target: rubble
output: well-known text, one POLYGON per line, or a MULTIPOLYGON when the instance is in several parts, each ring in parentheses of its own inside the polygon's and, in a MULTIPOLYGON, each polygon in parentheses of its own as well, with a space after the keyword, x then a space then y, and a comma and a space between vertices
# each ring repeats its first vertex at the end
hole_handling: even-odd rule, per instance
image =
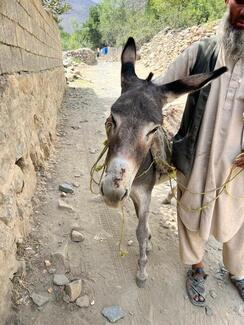
POLYGON ((74 63, 70 60, 70 56, 72 58, 75 58, 84 63, 88 65, 93 65, 97 63, 96 54, 95 52, 88 48, 80 48, 82 49, 73 50, 64 52, 63 55, 64 66, 67 67, 74 63))
POLYGON ((68 278, 63 274, 55 274, 53 279, 53 283, 56 285, 61 286, 66 285, 70 282, 68 278))
POLYGON ((167 28, 158 33, 150 42, 143 45, 140 50, 141 60, 144 65, 152 70, 155 74, 159 74, 166 70, 171 62, 176 59, 179 54, 190 45, 195 42, 205 37, 209 37, 213 36, 216 32, 217 27, 217 23, 212 24, 208 24, 197 26, 193 26, 183 30, 174 30, 167 28))
POLYGON ((71 237, 72 241, 76 242, 80 242, 84 241, 85 238, 83 234, 75 230, 72 230, 71 235, 71 237))
POLYGON ((70 302, 73 302, 80 296, 82 288, 82 283, 81 279, 79 279, 71 282, 65 286, 65 291, 68 296, 69 296, 70 300, 70 302))
POLYGON ((39 294, 33 293, 32 293, 30 297, 31 297, 34 303, 35 304, 39 307, 41 307, 45 305, 45 304, 49 302, 49 298, 45 296, 39 294))
POLYGON ((84 296, 82 296, 76 300, 76 305, 81 308, 88 308, 90 305, 89 297, 86 295, 84 296))

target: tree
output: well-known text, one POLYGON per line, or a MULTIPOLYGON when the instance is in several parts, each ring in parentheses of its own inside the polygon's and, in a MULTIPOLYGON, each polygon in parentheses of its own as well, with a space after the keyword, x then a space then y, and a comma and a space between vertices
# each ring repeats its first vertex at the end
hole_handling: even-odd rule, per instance
POLYGON ((88 46, 94 49, 101 46, 102 38, 102 36, 100 30, 100 7, 101 6, 97 5, 96 6, 92 6, 89 11, 89 16, 86 22, 86 23, 83 24, 81 32, 82 36, 82 42, 86 44, 88 46))
POLYGON ((71 8, 72 7, 68 4, 67 4, 65 0, 42 0, 43 7, 50 11, 56 21, 59 22, 60 20, 60 16, 63 14, 67 13, 71 8))

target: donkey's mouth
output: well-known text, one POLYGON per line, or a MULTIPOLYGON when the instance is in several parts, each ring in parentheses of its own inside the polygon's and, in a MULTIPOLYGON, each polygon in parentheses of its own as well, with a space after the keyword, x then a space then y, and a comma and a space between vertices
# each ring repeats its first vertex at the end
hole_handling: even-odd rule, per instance
POLYGON ((129 190, 127 189, 123 190, 121 189, 111 190, 110 188, 106 188, 103 183, 101 183, 100 190, 102 196, 106 204, 111 207, 117 208, 121 202, 125 200, 128 196, 129 194, 129 190))

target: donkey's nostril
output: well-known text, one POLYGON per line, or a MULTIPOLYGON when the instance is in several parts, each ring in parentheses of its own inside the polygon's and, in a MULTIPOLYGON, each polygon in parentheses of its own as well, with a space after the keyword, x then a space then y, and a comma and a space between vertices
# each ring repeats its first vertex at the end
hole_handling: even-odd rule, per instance
POLYGON ((127 188, 124 194, 121 198, 121 202, 128 194, 128 191, 127 188))

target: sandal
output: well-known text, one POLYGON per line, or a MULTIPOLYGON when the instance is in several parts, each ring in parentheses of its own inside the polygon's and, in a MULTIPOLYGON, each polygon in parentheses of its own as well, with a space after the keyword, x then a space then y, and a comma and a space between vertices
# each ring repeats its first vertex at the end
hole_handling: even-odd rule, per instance
POLYGON ((206 279, 208 275, 204 272, 203 268, 195 268, 197 269, 192 269, 187 272, 186 283, 186 287, 187 293, 192 304, 196 306, 204 307, 206 302, 205 299, 205 286, 206 279), (199 300, 201 298, 204 300, 199 300), (198 300, 195 299, 197 298, 198 300))
POLYGON ((231 278, 231 281, 233 284, 237 289, 242 299, 244 300, 244 279, 240 280, 238 280, 231 278))

